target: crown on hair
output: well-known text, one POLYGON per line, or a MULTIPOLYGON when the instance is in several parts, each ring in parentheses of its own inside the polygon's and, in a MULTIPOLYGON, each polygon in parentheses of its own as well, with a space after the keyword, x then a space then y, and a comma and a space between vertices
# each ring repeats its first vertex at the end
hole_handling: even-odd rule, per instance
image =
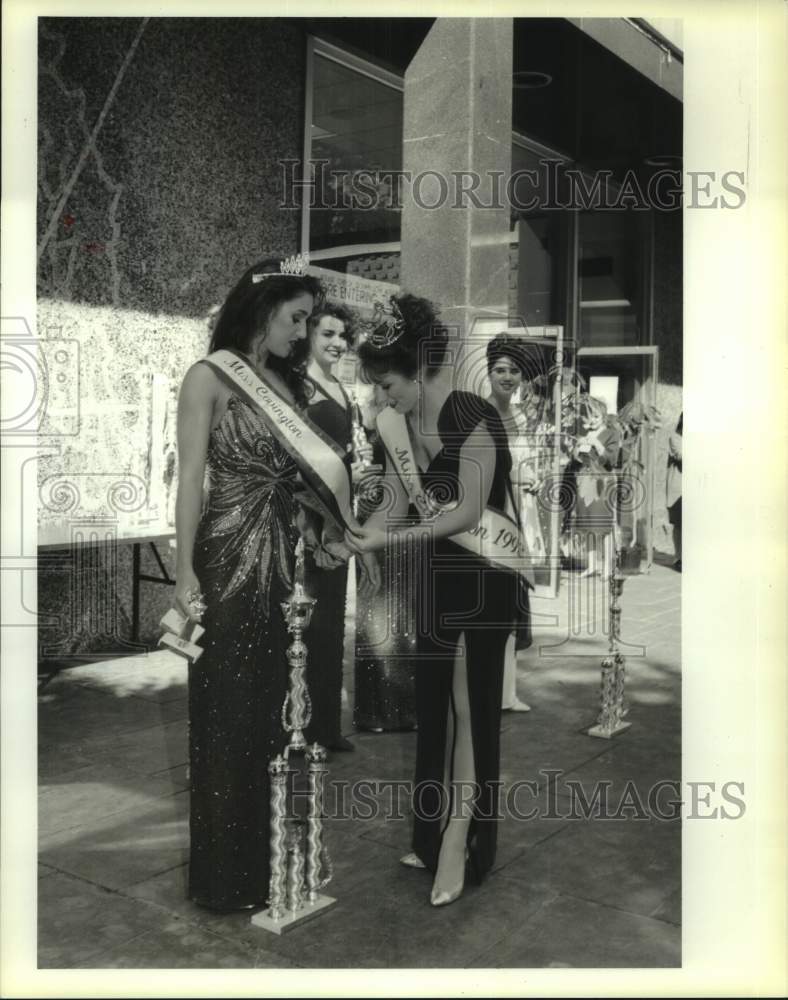
POLYGON ((252 275, 252 283, 258 283, 269 277, 276 276, 289 276, 302 277, 306 275, 309 262, 309 254, 306 252, 287 257, 280 261, 279 271, 254 273, 252 275))
POLYGON ((367 343, 374 348, 381 349, 390 346, 398 340, 405 332, 405 321, 395 299, 392 295, 387 302, 376 300, 373 304, 373 316, 363 324, 367 343))

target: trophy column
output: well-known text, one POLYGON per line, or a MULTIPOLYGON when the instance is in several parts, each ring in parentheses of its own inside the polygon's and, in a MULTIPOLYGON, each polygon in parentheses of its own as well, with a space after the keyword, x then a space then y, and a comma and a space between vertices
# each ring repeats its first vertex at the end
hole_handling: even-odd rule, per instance
POLYGON ((273 933, 282 934, 334 905, 336 900, 321 893, 332 877, 331 862, 322 839, 322 808, 326 750, 317 743, 307 746, 303 732, 310 722, 311 708, 305 677, 307 647, 303 640, 303 632, 309 626, 316 601, 304 591, 304 544, 301 538, 297 544, 294 588, 288 599, 281 605, 292 640, 286 654, 290 669, 289 689, 282 707, 282 728, 289 738, 283 750, 269 764, 271 791, 270 865, 271 869, 268 908, 252 916, 251 923, 273 933), (307 793, 308 809, 306 823, 288 815, 288 777, 295 771, 290 766, 290 753, 304 754, 307 767, 308 789, 307 793))
POLYGON ((621 614, 620 599, 625 578, 621 571, 621 550, 616 546, 614 557, 614 570, 610 578, 609 637, 609 653, 601 662, 600 711, 597 720, 597 724, 588 729, 588 736, 609 739, 629 728, 631 723, 622 721, 627 712, 624 705, 625 671, 625 659, 619 648, 621 614))

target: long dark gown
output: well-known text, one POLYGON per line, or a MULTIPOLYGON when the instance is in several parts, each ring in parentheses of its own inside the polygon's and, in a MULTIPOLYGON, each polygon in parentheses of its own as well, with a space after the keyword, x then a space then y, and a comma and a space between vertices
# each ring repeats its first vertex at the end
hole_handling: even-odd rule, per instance
POLYGON ((279 716, 287 688, 288 670, 285 652, 289 642, 280 603, 291 589, 292 559, 295 542, 292 523, 296 465, 269 432, 259 414, 234 394, 219 424, 211 433, 207 457, 210 490, 195 539, 193 564, 208 606, 204 616, 203 654, 189 669, 190 835, 189 897, 202 905, 224 910, 264 905, 269 887, 269 760, 281 750, 285 739, 279 716))
MULTIPOLYGON (((317 600, 305 639, 308 648, 307 683, 312 706, 311 720, 305 734, 308 742, 316 742, 330 749, 341 740, 341 698, 343 674, 344 633, 348 567, 346 562, 333 569, 322 569, 315 562, 310 550, 305 554, 305 586, 307 593, 317 600)), ((349 399, 344 407, 314 383, 314 391, 307 409, 307 416, 346 453, 349 470, 352 444, 352 420, 349 399)), ((322 529, 322 519, 313 515, 310 519, 319 537, 322 529)))
MULTIPOLYGON (((382 582, 381 588, 375 594, 364 594, 358 587, 356 602, 356 642, 355 657, 354 726, 360 730, 413 730, 416 726, 414 667, 416 656, 415 594, 410 582, 409 562, 404 548, 399 558, 390 549, 376 553, 382 582)), ((382 501, 383 491, 378 491, 380 495, 362 499, 358 516, 362 524, 382 501)), ((383 467, 385 461, 385 447, 374 432, 369 440, 373 447, 373 461, 383 467)))
MULTIPOLYGON (((473 872, 479 880, 493 865, 496 853, 500 756, 500 720, 505 646, 516 614, 527 596, 514 571, 497 568, 445 538, 422 548, 421 592, 418 603, 418 656, 415 673, 418 729, 414 797, 413 849, 431 872, 436 870, 445 821, 441 814, 450 715, 454 722, 452 687, 454 657, 460 635, 464 632, 475 776, 479 792, 469 830, 468 845, 473 872)), ((487 505, 504 511, 511 463, 506 433, 497 410, 477 395, 465 392, 451 392, 437 419, 442 448, 422 473, 423 487, 443 503, 458 498, 460 449, 471 432, 482 421, 492 436, 496 451, 495 473, 487 505)))

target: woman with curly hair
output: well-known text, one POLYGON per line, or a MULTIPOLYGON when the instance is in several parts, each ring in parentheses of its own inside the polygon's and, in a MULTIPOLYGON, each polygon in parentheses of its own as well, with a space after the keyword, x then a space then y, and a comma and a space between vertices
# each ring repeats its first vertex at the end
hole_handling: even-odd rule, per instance
POLYGON ((448 334, 429 301, 405 293, 392 298, 380 322, 359 349, 366 374, 385 392, 388 404, 376 422, 386 448, 388 503, 369 518, 358 537, 347 535, 348 544, 358 552, 374 551, 389 545, 415 544, 418 556, 413 582, 417 596, 415 688, 418 727, 414 795, 413 853, 401 859, 407 866, 427 868, 434 875, 430 903, 438 907, 455 901, 463 891, 467 866, 477 881, 491 868, 496 852, 501 700, 505 645, 515 617, 518 590, 515 558, 507 557, 503 540, 517 544, 517 525, 503 513, 511 501, 511 462, 505 429, 495 408, 475 394, 452 389, 456 359, 450 356, 448 334))

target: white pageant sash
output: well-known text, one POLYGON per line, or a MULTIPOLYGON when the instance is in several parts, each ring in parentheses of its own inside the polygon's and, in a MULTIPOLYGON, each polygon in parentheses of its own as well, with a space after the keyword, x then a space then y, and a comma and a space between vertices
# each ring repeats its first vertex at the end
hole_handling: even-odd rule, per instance
MULTIPOLYGON (((477 527, 449 536, 452 542, 481 557, 494 565, 521 573, 533 587, 534 579, 529 564, 528 551, 518 524, 511 516, 486 506, 477 527)), ((425 493, 415 459, 405 417, 389 407, 377 416, 377 427, 392 462, 410 499, 424 521, 432 519, 436 513, 435 503, 425 493)))
POLYGON ((321 503, 343 528, 356 532, 359 526, 352 512, 350 479, 343 454, 337 445, 257 374, 246 360, 229 350, 218 350, 204 359, 222 380, 231 386, 260 413, 272 433, 295 461, 305 481, 321 503))

